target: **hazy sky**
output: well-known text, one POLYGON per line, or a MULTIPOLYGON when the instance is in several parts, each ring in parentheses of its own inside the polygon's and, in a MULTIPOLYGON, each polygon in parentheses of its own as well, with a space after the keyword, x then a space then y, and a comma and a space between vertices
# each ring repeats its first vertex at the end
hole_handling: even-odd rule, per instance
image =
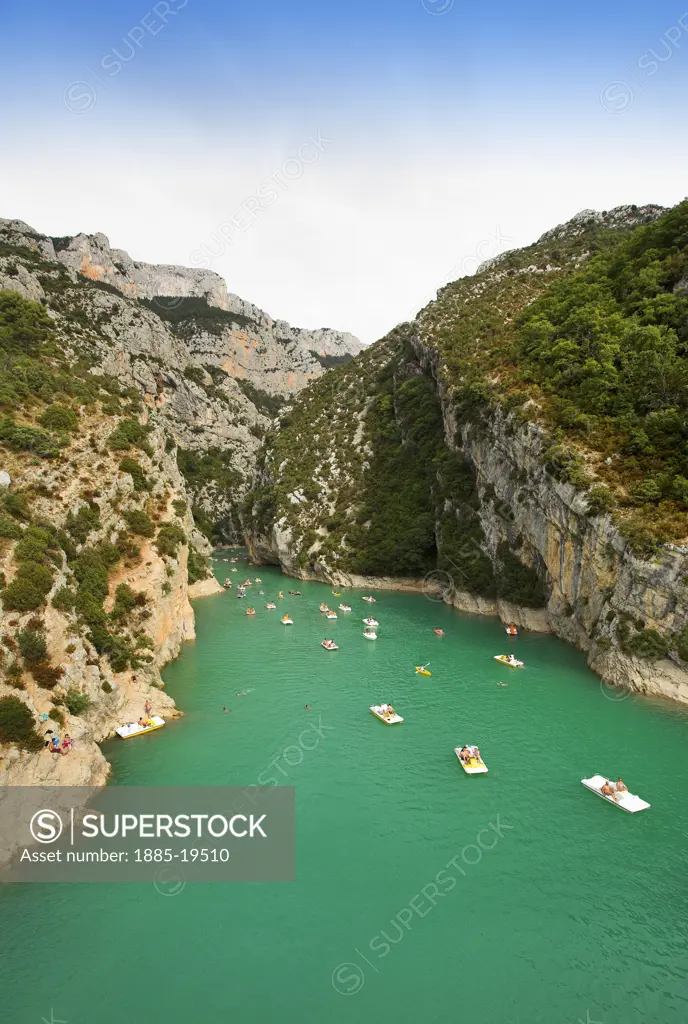
POLYGON ((416 312, 443 283, 474 270, 481 259, 523 244, 586 207, 605 209, 624 203, 674 204, 687 194, 688 3, 625 3, 443 0, 184 0, 47 3, 4 2, 2 14, 0 81, 0 216, 19 217, 49 235, 101 231, 138 260, 208 266, 225 276, 230 290, 300 327, 337 326, 370 342, 416 312))

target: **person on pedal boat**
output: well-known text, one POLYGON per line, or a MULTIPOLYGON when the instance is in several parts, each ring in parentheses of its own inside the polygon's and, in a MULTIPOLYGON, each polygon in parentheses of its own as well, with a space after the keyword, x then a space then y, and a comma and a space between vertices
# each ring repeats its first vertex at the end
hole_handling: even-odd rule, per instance
POLYGON ((471 752, 469 747, 465 746, 459 751, 459 756, 462 762, 466 764, 470 761, 471 757, 471 752))
POLYGON ((614 798, 616 797, 615 790, 609 782, 606 779, 600 791, 602 795, 614 798))
POLYGON ((618 777, 616 784, 616 792, 621 794, 629 792, 626 786, 621 777, 618 777))

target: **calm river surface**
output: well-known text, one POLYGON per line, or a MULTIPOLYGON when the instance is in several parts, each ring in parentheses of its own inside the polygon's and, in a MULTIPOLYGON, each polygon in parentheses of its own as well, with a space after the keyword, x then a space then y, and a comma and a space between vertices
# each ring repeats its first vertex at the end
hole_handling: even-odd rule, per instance
MULTIPOLYGON (((527 634, 508 640, 498 620, 469 617, 417 595, 376 592, 377 604, 368 607, 355 590, 334 598, 326 585, 294 582, 268 567, 249 570, 242 561, 232 579, 261 575, 266 596, 238 601, 235 590, 196 602, 197 638, 164 673, 166 685, 186 717, 147 737, 105 745, 116 785, 249 785, 273 777, 296 790, 296 882, 280 884, 188 884, 160 892, 152 884, 19 886, 0 889, 2 1007, 8 1024, 83 1024, 339 1022, 411 1022, 669 1024, 688 1020, 686 878, 688 815, 688 714, 681 707, 609 691, 587 668, 582 655, 555 638, 527 634), (653 804, 647 812, 628 816, 585 791, 579 779, 597 772, 623 775, 628 787, 653 804), (490 774, 469 779, 461 770, 452 749, 463 742, 479 743, 490 774), (406 722, 391 729, 372 718, 368 706, 390 700, 406 722), (354 610, 328 623, 317 609, 323 600, 335 607, 345 599, 354 610), (526 662, 523 671, 501 667, 491 656, 512 649, 526 662), (375 643, 363 640, 361 620, 370 610, 381 623, 375 643), (341 650, 329 654, 318 646, 324 635, 336 637, 341 650), (286 595, 274 612, 262 607, 281 587, 286 595), (295 618, 293 628, 279 623, 285 609, 295 618), (430 678, 413 670, 429 661, 430 678)), ((229 574, 230 564, 214 564, 219 580, 229 574)))

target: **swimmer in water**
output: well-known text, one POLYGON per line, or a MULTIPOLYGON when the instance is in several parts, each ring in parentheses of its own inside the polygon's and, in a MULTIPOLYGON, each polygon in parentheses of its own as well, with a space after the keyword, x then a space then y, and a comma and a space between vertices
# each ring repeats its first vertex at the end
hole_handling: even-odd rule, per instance
POLYGON ((311 710, 311 706, 310 705, 306 705, 305 708, 307 710, 311 710))
POLYGON ((509 685, 509 684, 504 683, 499 681, 498 686, 505 687, 509 685))
POLYGON ((230 710, 225 706, 223 706, 222 710, 223 712, 227 712, 230 710))

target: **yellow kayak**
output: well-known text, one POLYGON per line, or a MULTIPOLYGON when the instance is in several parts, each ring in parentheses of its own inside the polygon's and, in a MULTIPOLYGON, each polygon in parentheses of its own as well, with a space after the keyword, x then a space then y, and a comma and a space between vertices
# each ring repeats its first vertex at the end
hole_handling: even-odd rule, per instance
POLYGON ((337 597, 341 596, 341 593, 336 592, 332 591, 334 592, 330 592, 334 595, 333 596, 337 597))
POLYGON ((416 666, 415 670, 417 674, 421 674, 426 676, 430 676, 433 674, 432 673, 422 666, 416 666))

